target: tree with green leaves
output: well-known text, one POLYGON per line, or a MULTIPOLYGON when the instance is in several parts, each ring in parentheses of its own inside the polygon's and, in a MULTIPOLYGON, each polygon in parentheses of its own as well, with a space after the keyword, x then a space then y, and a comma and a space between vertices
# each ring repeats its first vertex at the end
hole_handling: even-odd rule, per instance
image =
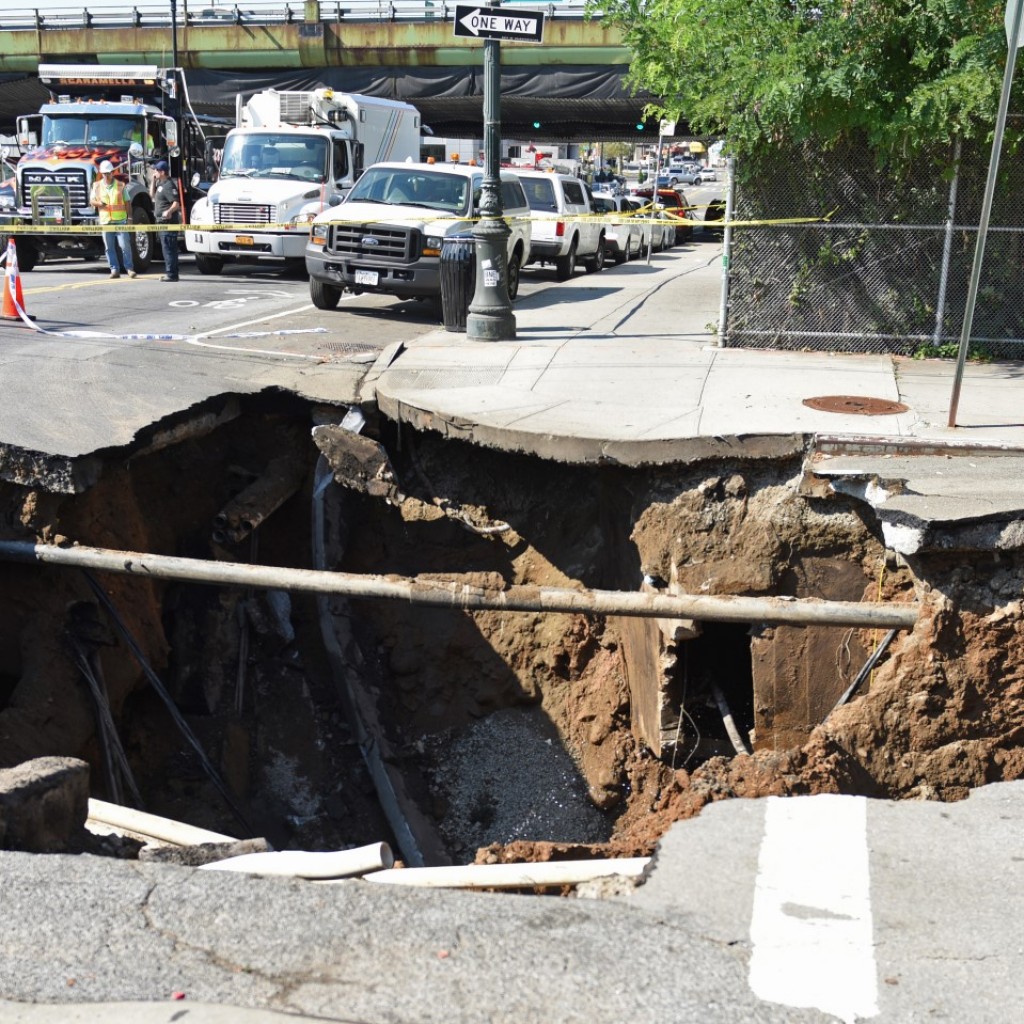
MULTIPOLYGON (((855 138, 866 140, 881 162, 898 163, 924 150, 934 150, 956 138, 981 142, 989 136, 995 119, 1007 50, 1004 17, 1006 0, 593 0, 593 10, 621 29, 633 54, 629 83, 662 98, 655 114, 685 122, 698 134, 726 134, 734 153, 752 153, 767 143, 811 144, 827 148, 855 138)), ((1011 117, 1006 138, 1011 145, 1024 136, 1024 124, 1011 117)))

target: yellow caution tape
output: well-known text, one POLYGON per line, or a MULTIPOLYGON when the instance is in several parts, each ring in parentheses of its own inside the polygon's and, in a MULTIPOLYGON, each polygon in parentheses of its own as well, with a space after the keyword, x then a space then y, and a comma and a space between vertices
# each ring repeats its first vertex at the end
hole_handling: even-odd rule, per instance
MULTIPOLYGON (((22 221, 8 224, 0 223, 0 235, 95 234, 125 231, 135 233, 192 231, 192 232, 305 235, 309 233, 310 225, 299 226, 283 223, 153 224, 126 224, 106 225, 42 223, 36 224, 22 221)), ((637 210, 601 214, 565 216, 557 219, 569 222, 597 221, 614 225, 636 220, 652 220, 651 213, 656 211, 662 221, 696 224, 710 223, 717 227, 746 227, 792 225, 829 222, 836 211, 817 217, 703 221, 690 218, 685 214, 706 207, 688 206, 679 214, 679 208, 654 207, 650 204, 637 210)), ((350 220, 340 219, 329 221, 333 225, 367 225, 371 223, 403 223, 410 220, 408 215, 392 218, 383 215, 371 222, 363 218, 350 220)), ((452 221, 475 223, 488 218, 455 217, 440 216, 429 218, 434 221, 452 221)), ((550 217, 528 219, 533 223, 551 221, 550 217)))

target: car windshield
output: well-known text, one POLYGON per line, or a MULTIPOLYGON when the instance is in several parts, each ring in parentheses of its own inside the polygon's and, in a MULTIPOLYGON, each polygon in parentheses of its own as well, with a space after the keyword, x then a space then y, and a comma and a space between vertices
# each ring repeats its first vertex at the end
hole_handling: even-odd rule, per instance
POLYGON ((64 115, 64 116, 44 116, 42 139, 43 145, 83 145, 121 147, 127 148, 132 141, 142 141, 142 123, 140 119, 126 116, 118 117, 113 116, 97 117, 64 115))
POLYGON ((220 178, 239 177, 290 179, 319 183, 324 182, 327 170, 328 142, 326 138, 304 137, 279 133, 248 133, 228 136, 225 142, 220 172, 220 178))
POLYGON ((468 215, 472 181, 464 176, 416 168, 376 167, 366 171, 348 195, 348 202, 362 201, 419 206, 460 215, 468 215))

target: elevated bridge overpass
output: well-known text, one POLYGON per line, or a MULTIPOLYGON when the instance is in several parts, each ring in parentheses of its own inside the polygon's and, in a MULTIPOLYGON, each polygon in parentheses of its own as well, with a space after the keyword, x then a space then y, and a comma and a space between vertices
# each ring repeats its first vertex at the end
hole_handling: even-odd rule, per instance
MULTIPOLYGON (((236 93, 268 88, 298 89, 324 85, 345 91, 405 100, 421 109, 424 123, 440 137, 480 137, 482 133, 483 41, 454 36, 455 4, 442 0, 258 0, 220 7, 211 0, 176 0, 167 0, 130 6, 72 6, 51 10, 23 8, 0 10, 0 131, 11 132, 16 115, 36 110, 47 94, 35 78, 39 63, 145 63, 168 66, 176 62, 188 70, 189 95, 196 112, 233 116, 236 93)), ((502 42, 502 134, 508 138, 548 140, 638 139, 657 136, 657 122, 642 115, 648 94, 632 95, 624 84, 630 57, 618 29, 584 16, 584 0, 525 5, 547 15, 542 44, 502 42)))

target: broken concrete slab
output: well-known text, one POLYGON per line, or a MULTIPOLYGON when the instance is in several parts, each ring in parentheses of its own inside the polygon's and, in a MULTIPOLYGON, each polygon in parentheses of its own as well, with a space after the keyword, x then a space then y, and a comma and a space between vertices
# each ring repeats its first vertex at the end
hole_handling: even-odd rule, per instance
POLYGON ((0 769, 0 848, 28 852, 53 852, 67 849, 74 838, 82 832, 87 815, 90 771, 86 761, 68 757, 44 757, 28 761, 10 769, 0 769))

